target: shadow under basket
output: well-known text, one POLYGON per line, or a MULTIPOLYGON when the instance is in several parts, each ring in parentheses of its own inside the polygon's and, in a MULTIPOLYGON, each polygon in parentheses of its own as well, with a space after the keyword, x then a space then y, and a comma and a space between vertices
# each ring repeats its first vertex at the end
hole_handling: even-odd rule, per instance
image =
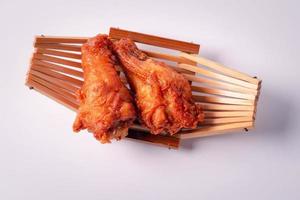
MULTIPOLYGON (((248 130, 254 127, 256 108, 261 86, 261 81, 246 74, 224 66, 208 59, 198 56, 200 45, 176 40, 159 37, 115 28, 111 28, 109 34, 110 39, 119 39, 125 37, 130 38, 137 43, 144 52, 150 57, 161 61, 165 61, 168 65, 183 75, 191 84, 193 93, 193 97, 196 103, 202 105, 205 115, 205 121, 195 129, 183 130, 174 136, 154 135, 150 134, 147 129, 136 124, 130 128, 127 138, 177 149, 181 139, 188 139, 225 133, 248 130)), ((81 66, 81 45, 86 42, 88 38, 84 37, 55 37, 42 35, 35 38, 34 47, 34 51, 27 76, 26 83, 28 87, 37 91, 53 99, 74 111, 77 111, 79 104, 74 93, 83 85, 83 74, 81 66)), ((126 83, 126 79, 121 69, 117 69, 123 82, 126 83)))

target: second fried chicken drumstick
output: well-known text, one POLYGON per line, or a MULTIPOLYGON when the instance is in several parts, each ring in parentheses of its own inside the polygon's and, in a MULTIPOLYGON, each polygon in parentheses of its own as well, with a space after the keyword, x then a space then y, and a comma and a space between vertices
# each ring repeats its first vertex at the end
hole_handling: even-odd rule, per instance
POLYGON ((112 44, 106 35, 99 35, 88 40, 87 43, 82 46, 82 63, 84 74, 84 83, 82 87, 78 92, 80 103, 77 117, 73 125, 73 130, 77 132, 83 129, 88 129, 88 131, 93 132, 95 137, 103 143, 110 142, 110 139, 121 139, 127 135, 128 128, 133 122, 136 117, 135 107, 132 103, 133 100, 128 89, 124 86, 119 77, 115 68, 117 64, 116 60, 111 51, 112 44))
POLYGON ((195 128, 199 122, 203 121, 204 116, 201 108, 193 102, 191 88, 187 80, 183 76, 172 69, 162 62, 155 61, 139 50, 132 40, 126 38, 114 42, 114 50, 118 56, 126 75, 132 90, 134 90, 136 103, 139 110, 142 123, 148 127, 153 134, 158 134, 165 131, 171 134, 171 135, 177 133, 182 128, 195 128))

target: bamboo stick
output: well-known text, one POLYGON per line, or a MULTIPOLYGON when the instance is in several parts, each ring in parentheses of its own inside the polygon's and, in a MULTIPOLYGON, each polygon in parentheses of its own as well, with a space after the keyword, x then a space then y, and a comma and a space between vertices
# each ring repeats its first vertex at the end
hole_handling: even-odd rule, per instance
POLYGON ((247 88, 232 84, 219 81, 196 76, 192 75, 184 74, 183 75, 186 79, 197 83, 204 84, 208 85, 212 87, 215 87, 231 91, 239 92, 243 93, 256 95, 257 94, 257 90, 247 88))
POLYGON ((242 99, 255 100, 255 98, 256 96, 252 94, 248 94, 236 92, 234 92, 226 90, 211 88, 206 87, 194 86, 192 85, 191 87, 193 92, 198 92, 206 94, 211 94, 216 95, 229 97, 234 98, 242 99))
POLYGON ((250 106, 254 104, 254 100, 246 100, 231 98, 222 97, 210 96, 203 96, 193 95, 193 99, 197 102, 215 103, 221 104, 225 104, 242 105, 246 105, 250 106))
POLYGON ((140 33, 131 31, 114 28, 110 28, 109 36, 112 38, 116 39, 125 38, 129 38, 136 42, 147 44, 155 46, 162 47, 170 49, 182 51, 190 53, 198 53, 199 51, 200 46, 196 44, 181 41, 177 40, 169 39, 161 37, 145 34, 140 33))
POLYGON ((258 87, 258 85, 257 85, 243 81, 239 80, 240 79, 233 78, 229 76, 224 75, 211 71, 203 69, 201 67, 189 65, 187 64, 179 64, 179 68, 180 67, 184 69, 198 73, 204 76, 205 76, 217 79, 223 81, 238 85, 239 86, 248 88, 256 90, 258 87))
POLYGON ((192 55, 182 52, 180 55, 183 57, 187 59, 189 59, 203 65, 219 71, 223 73, 232 77, 246 81, 257 85, 259 82, 258 80, 244 73, 232 69, 228 67, 226 67, 220 64, 202 57, 194 55, 192 55))
POLYGON ((242 122, 238 123, 234 123, 222 125, 209 126, 196 129, 183 132, 181 133, 183 134, 179 134, 176 136, 182 139, 189 139, 201 137, 209 136, 227 133, 231 131, 242 130, 245 128, 249 129, 253 128, 253 122, 242 122))
POLYGON ((249 111, 205 111, 204 114, 205 114, 205 118, 221 118, 225 117, 223 118, 230 117, 253 117, 253 112, 249 111))
POLYGON ((81 68, 81 63, 79 62, 72 61, 64 59, 51 56, 35 53, 33 57, 35 59, 43 60, 57 63, 70 66, 77 68, 81 68))

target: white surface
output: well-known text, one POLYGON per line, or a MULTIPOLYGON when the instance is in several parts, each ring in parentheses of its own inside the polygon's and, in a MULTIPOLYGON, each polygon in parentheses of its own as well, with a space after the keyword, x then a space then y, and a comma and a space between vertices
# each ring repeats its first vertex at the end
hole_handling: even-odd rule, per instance
POLYGON ((299 30, 300 13, 298 1, 183 1, 173 2, 131 1, 125 2, 108 0, 103 2, 70 1, 66 2, 0 1, 1 42, 0 105, 1 138, 0 143, 0 199, 48 199, 204 199, 300 199, 300 162, 299 81, 300 53, 299 30), (122 28, 200 43, 202 55, 238 69, 263 79, 263 88, 258 109, 257 126, 255 131, 199 139, 183 142, 183 148, 177 151, 128 141, 115 142, 110 145, 101 145, 89 133, 72 134, 71 127, 76 114, 36 92, 28 90, 23 84, 32 48, 33 37, 37 34, 87 36, 92 36, 100 32, 107 32, 110 26, 122 28))

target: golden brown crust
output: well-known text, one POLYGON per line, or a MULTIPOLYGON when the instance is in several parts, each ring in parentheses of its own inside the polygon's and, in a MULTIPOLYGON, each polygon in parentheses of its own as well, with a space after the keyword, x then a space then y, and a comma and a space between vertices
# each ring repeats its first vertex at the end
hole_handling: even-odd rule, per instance
POLYGON ((135 98, 139 113, 143 123, 150 129, 153 134, 158 134, 165 131, 171 134, 175 134, 182 128, 195 128, 199 122, 203 122, 204 116, 201 107, 195 104, 192 99, 192 93, 190 85, 186 79, 180 74, 163 63, 152 59, 138 49, 134 43, 134 42, 129 39, 121 39, 121 40, 114 42, 114 50, 121 62, 131 87, 135 92, 135 98))
POLYGON ((128 90, 121 81, 115 69, 117 63, 111 51, 111 42, 106 35, 99 35, 88 40, 87 43, 82 46, 82 63, 84 74, 84 83, 82 87, 78 92, 78 97, 80 101, 80 105, 77 117, 73 125, 73 130, 77 132, 83 129, 88 129, 88 131, 93 132, 95 137, 103 143, 110 142, 111 138, 120 139, 126 136, 128 128, 133 122, 136 117, 135 107, 132 103, 132 98, 128 90))

